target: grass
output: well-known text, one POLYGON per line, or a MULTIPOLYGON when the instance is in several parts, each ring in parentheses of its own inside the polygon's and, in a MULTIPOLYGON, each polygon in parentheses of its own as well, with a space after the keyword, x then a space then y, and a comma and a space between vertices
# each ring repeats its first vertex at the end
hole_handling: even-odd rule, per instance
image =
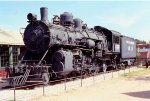
POLYGON ((15 101, 13 100, 6 100, 9 101, 15 101))
POLYGON ((121 76, 130 77, 139 76, 150 75, 150 69, 148 68, 149 69, 144 68, 143 70, 135 71, 127 73, 126 72, 124 76, 124 74, 121 76))

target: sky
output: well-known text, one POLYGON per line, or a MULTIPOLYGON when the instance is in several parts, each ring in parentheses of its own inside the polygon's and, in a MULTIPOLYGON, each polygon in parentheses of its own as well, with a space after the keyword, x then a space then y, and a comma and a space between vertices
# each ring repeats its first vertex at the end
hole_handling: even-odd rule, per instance
POLYGON ((33 13, 37 14, 39 20, 40 18, 40 7, 47 7, 48 9, 48 17, 50 22, 53 17, 53 15, 59 15, 63 13, 64 12, 69 12, 73 14, 74 18, 79 18, 91 28, 97 25, 99 25, 107 28, 113 30, 120 32, 123 35, 138 39, 148 41, 146 42, 150 41, 150 1, 117 1, 89 1, 91 0, 85 1, 87 0, 79 1, 68 1, 70 0, 65 1, 59 0, 61 1, 51 1, 45 0, 39 1, 0 1, 0 28, 2 28, 10 30, 18 33, 20 28, 25 28, 27 25, 27 14, 29 13, 33 13))

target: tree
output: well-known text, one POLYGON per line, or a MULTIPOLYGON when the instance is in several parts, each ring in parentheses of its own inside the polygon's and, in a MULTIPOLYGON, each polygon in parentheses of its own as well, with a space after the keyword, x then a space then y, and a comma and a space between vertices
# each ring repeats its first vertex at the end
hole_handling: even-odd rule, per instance
POLYGON ((146 44, 146 41, 137 39, 135 39, 137 44, 146 44))

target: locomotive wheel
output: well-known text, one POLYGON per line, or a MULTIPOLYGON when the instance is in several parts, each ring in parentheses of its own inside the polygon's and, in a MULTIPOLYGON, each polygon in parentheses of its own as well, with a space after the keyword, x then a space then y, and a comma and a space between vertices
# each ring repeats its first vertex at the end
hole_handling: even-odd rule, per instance
POLYGON ((49 83, 49 77, 48 73, 44 73, 42 74, 43 84, 46 85, 49 83))

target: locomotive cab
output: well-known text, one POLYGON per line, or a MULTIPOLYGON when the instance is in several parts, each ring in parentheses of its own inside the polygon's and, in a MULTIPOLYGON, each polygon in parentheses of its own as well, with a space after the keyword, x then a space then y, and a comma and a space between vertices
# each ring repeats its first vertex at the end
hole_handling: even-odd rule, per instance
POLYGON ((113 42, 112 47, 112 51, 116 53, 120 53, 120 35, 122 35, 118 32, 111 30, 112 34, 112 44, 113 42))
POLYGON ((105 35, 108 42, 108 50, 111 52, 117 53, 120 52, 120 33, 112 30, 109 30, 103 27, 99 26, 95 26, 94 29, 99 32, 103 33, 105 35))

